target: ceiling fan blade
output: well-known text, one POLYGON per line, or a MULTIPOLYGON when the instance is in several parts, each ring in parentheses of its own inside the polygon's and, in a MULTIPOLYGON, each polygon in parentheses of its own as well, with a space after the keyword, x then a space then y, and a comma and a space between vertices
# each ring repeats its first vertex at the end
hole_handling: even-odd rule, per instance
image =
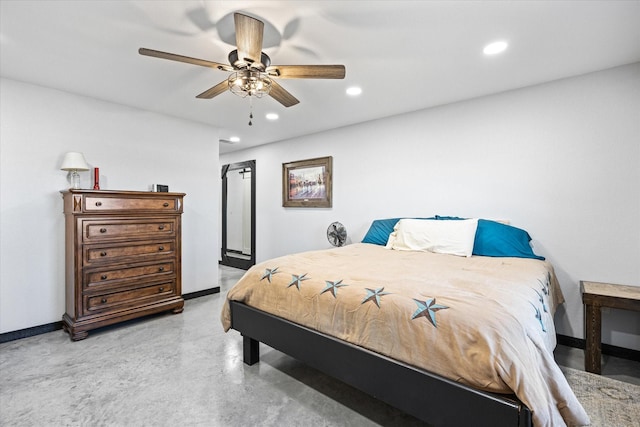
POLYGON ((187 63, 206 67, 215 68, 224 71, 234 71, 233 67, 229 65, 185 56, 165 52, 144 48, 139 48, 139 54, 158 58, 165 59, 187 63))
POLYGON ((281 78, 296 78, 339 79, 344 79, 346 72, 345 65, 274 65, 266 68, 265 72, 270 76, 281 78))
POLYGON ((200 94, 195 97, 197 98, 206 99, 210 99, 228 90, 228 82, 229 81, 225 80, 214 86, 200 94))
POLYGON ((269 95, 282 104, 283 106, 288 107, 298 104, 299 100, 297 99, 276 82, 272 80, 271 91, 270 89, 269 95))
POLYGON ((246 15, 235 13, 234 18, 236 34, 236 42, 239 60, 251 63, 261 63, 261 56, 263 41, 264 23, 261 21, 246 15))

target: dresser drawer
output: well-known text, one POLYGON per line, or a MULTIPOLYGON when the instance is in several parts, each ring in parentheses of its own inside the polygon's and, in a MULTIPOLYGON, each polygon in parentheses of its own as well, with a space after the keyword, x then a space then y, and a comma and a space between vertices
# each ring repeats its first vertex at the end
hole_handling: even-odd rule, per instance
POLYGON ((84 265, 87 266, 98 263, 115 263, 123 260, 137 262, 142 261, 151 257, 166 256, 174 256, 176 251, 176 244, 175 240, 165 240, 154 242, 146 242, 138 244, 132 244, 120 245, 116 244, 108 245, 84 245, 83 252, 84 265))
POLYGON ((105 195, 86 195, 84 198, 84 212, 108 212, 117 213, 117 211, 154 211, 177 212, 181 211, 180 198, 168 196, 164 197, 160 196, 156 193, 149 197, 121 197, 105 195))
POLYGON ((97 290, 106 288, 109 289, 126 286, 132 282, 136 282, 167 279, 175 277, 175 265, 173 261, 148 264, 143 264, 118 268, 106 268, 85 272, 85 277, 83 281, 85 290, 95 289, 97 290))
POLYGON ((164 238, 176 235, 177 225, 177 220, 174 218, 142 218, 138 219, 104 220, 82 220, 83 233, 82 238, 85 243, 97 242, 122 239, 139 239, 164 238))
POLYGON ((98 313, 104 311, 112 311, 129 307, 138 306, 167 298, 175 293, 175 282, 174 280, 141 288, 112 293, 107 293, 95 295, 84 295, 85 302, 84 306, 86 315, 98 313))

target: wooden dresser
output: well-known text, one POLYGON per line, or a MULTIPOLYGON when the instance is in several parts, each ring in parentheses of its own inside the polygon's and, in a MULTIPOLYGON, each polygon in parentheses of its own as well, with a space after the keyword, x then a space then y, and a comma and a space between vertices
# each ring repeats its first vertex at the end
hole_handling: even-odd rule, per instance
POLYGON ((181 215, 183 211, 183 193, 167 193, 70 189, 62 192, 64 202, 66 263, 66 312, 63 316, 63 326, 73 340, 86 339, 89 330, 150 314, 168 310, 178 313, 183 311, 184 301, 181 295, 181 215))

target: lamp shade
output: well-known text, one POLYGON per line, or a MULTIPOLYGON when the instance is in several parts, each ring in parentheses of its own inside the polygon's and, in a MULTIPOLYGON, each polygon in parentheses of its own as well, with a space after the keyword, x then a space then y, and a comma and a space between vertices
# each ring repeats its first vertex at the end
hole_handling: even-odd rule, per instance
POLYGON ((83 153, 77 152, 67 152, 64 157, 61 167, 61 170, 68 171, 88 171, 89 167, 84 157, 83 153))

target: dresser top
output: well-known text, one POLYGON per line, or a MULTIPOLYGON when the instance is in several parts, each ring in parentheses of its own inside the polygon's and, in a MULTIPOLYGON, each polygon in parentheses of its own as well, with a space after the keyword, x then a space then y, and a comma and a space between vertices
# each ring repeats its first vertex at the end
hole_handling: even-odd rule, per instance
POLYGON ((103 190, 81 189, 67 189, 59 191, 64 195, 68 193, 71 194, 78 194, 97 195, 95 196, 104 195, 114 195, 131 196, 152 195, 156 195, 185 196, 185 193, 165 192, 138 191, 118 190, 103 190))

